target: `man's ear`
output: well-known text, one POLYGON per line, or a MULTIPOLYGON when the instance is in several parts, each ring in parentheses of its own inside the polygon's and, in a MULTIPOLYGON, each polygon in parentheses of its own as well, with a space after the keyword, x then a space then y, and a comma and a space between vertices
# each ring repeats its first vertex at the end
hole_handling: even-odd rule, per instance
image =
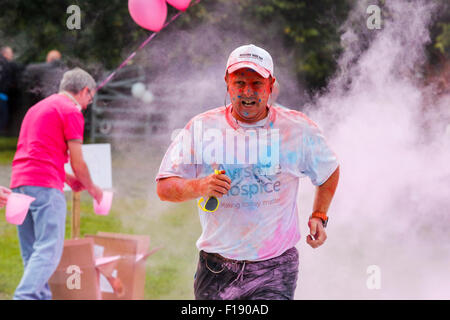
POLYGON ((271 77, 270 91, 272 94, 273 91, 273 89, 276 79, 277 78, 271 77))
POLYGON ((228 73, 227 71, 224 77, 225 82, 227 86, 227 93, 229 91, 228 80, 228 73))

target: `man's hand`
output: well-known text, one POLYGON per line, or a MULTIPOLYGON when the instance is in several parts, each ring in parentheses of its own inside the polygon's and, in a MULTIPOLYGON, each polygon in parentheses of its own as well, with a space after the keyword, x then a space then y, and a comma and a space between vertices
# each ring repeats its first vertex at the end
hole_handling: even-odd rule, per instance
POLYGON ((315 217, 309 219, 308 225, 310 229, 310 235, 307 236, 306 242, 313 248, 317 248, 323 244, 327 238, 327 236, 321 219, 319 218, 313 218, 315 217))
POLYGON ((87 190, 92 197, 99 203, 102 201, 103 195, 103 190, 96 185, 95 184, 92 188, 87 190))
POLYGON ((222 197, 223 195, 227 194, 231 187, 231 180, 226 174, 220 173, 222 174, 212 174, 206 177, 201 179, 198 181, 199 185, 198 186, 200 194, 207 197, 214 196, 218 198, 222 197))
POLYGON ((207 197, 214 196, 219 198, 226 194, 231 187, 231 179, 223 173, 219 174, 212 174, 204 178, 192 179, 186 179, 179 177, 170 177, 159 180, 157 184, 157 194, 162 201, 182 202, 201 197, 207 197))
POLYGON ((66 182, 71 188, 74 192, 80 192, 86 189, 82 183, 74 176, 70 174, 66 173, 66 182))
POLYGON ((69 140, 68 143, 70 155, 70 160, 73 172, 75 177, 83 186, 94 199, 99 203, 102 201, 103 192, 98 186, 93 183, 90 175, 89 170, 84 160, 82 152, 82 143, 77 140, 69 140))
POLYGON ((99 203, 101 202, 103 196, 103 192, 101 188, 96 185, 93 184, 90 188, 87 188, 81 183, 82 182, 73 175, 68 173, 66 173, 66 181, 65 181, 71 188, 74 192, 80 192, 84 190, 87 190, 90 195, 99 203))
POLYGON ((7 188, 0 186, 0 208, 1 208, 5 206, 7 202, 8 196, 11 192, 11 190, 7 188))

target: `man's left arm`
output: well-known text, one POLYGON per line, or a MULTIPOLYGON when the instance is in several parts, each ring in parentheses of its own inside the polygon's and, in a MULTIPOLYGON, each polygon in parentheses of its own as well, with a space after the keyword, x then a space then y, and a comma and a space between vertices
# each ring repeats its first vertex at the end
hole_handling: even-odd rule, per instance
MULTIPOLYGON (((321 185, 315 188, 316 190, 313 208, 313 212, 317 212, 321 213, 326 214, 328 210, 336 190, 338 184, 339 176, 339 165, 331 176, 321 185)), ((309 220, 308 225, 310 229, 310 233, 306 240, 309 245, 314 248, 321 246, 325 241, 327 237, 323 224, 322 219, 317 217, 311 217, 309 220)))
POLYGON ((83 185, 74 175, 67 172, 66 173, 65 181, 74 192, 80 192, 86 189, 85 188, 83 185))

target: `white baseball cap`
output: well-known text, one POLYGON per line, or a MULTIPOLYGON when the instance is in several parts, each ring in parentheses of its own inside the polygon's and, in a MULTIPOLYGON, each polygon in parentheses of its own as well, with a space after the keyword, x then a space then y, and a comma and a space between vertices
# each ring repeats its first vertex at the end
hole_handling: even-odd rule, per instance
POLYGON ((226 69, 228 73, 232 73, 237 70, 243 68, 250 68, 255 71, 259 73, 262 77, 267 78, 270 76, 273 76, 273 62, 272 58, 269 53, 265 50, 252 44, 237 47, 230 55, 228 59, 226 69))

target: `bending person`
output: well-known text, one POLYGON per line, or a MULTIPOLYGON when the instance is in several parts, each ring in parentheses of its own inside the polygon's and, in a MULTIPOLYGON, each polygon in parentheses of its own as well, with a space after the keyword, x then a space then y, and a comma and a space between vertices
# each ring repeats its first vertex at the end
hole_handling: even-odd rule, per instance
POLYGON ((14 295, 14 299, 51 299, 52 297, 48 282, 59 263, 63 249, 67 208, 63 189, 65 181, 75 191, 86 189, 93 198, 100 202, 103 195, 102 190, 92 182, 88 168, 83 158, 81 148, 83 140, 84 120, 82 112, 92 101, 96 86, 95 80, 84 70, 76 68, 65 73, 60 83, 60 93, 51 95, 31 107, 26 114, 21 127, 17 148, 12 165, 11 189, 15 192, 26 194, 36 198, 32 203, 23 224, 18 227, 19 242, 24 266, 24 273, 14 295), (64 165, 69 160, 69 154, 74 175, 65 174, 64 165))

